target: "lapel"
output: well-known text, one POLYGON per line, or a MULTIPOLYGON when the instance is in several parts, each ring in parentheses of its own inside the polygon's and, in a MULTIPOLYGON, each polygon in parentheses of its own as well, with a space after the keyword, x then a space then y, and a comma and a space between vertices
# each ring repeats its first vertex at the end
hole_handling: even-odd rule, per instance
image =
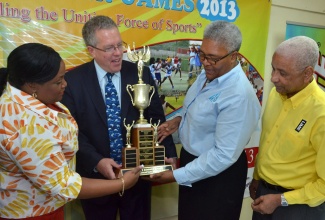
POLYGON ((89 63, 89 65, 88 70, 84 72, 85 74, 84 80, 83 83, 84 88, 91 88, 86 90, 89 90, 87 91, 90 97, 90 99, 100 117, 103 121, 106 126, 107 124, 106 109, 102 95, 98 81, 96 71, 94 64, 94 61, 93 61, 89 63))
MULTIPOLYGON (((122 65, 121 72, 121 117, 123 121, 125 117, 126 119, 127 113, 129 108, 133 108, 133 107, 130 96, 127 91, 126 89, 127 85, 133 85, 137 83, 138 81, 137 76, 138 78, 137 72, 133 73, 131 69, 129 67, 128 69, 124 60, 122 65)), ((131 90, 130 92, 133 97, 133 93, 131 90)))

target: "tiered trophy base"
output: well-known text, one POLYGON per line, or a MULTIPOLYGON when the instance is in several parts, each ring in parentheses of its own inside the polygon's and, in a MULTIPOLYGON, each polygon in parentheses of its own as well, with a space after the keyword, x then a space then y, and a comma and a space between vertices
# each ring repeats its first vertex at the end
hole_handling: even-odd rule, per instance
POLYGON ((128 146, 128 147, 123 148, 122 155, 122 162, 123 166, 120 172, 121 175, 137 166, 141 165, 145 166, 144 167, 141 172, 140 176, 146 176, 157 173, 169 170, 172 170, 172 165, 165 165, 165 150, 164 146, 155 143, 156 137, 156 131, 152 128, 151 124, 142 124, 140 125, 136 125, 132 130, 132 147, 128 146))

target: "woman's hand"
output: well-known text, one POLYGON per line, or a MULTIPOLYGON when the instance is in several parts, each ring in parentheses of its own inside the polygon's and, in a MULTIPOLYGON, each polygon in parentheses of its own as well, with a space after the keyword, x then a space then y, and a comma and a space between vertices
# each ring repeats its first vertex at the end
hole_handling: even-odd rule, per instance
POLYGON ((181 117, 179 116, 171 120, 165 122, 158 127, 158 141, 161 142, 168 136, 176 131, 177 131, 178 128, 181 120, 181 117))
POLYGON ((125 173, 123 175, 125 187, 125 189, 128 189, 135 185, 138 180, 139 177, 142 169, 143 169, 143 165, 140 165, 125 173))

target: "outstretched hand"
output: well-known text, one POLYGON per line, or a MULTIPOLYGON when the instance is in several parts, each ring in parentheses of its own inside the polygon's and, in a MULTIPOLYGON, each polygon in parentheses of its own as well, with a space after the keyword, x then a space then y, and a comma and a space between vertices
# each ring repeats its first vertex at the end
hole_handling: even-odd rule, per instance
POLYGON ((123 176, 125 183, 125 189, 128 189, 135 185, 138 180, 139 177, 142 169, 143 169, 143 165, 139 165, 141 166, 138 166, 127 172, 123 174, 123 176))
MULTIPOLYGON (((153 182, 162 183, 169 183, 174 182, 176 181, 173 175, 173 171, 172 170, 169 170, 162 172, 149 175, 149 176, 142 177, 142 179, 153 182)), ((177 169, 177 158, 165 158, 166 165, 167 164, 171 164, 173 168, 173 169, 177 169)))
POLYGON ((154 182, 163 183, 169 183, 174 182, 176 181, 173 175, 173 171, 167 170, 169 171, 159 172, 161 173, 152 174, 149 176, 150 181, 154 182))
POLYGON ((181 120, 181 117, 179 116, 171 120, 165 122, 158 127, 158 141, 161 142, 168 136, 176 131, 177 131, 178 128, 181 120))

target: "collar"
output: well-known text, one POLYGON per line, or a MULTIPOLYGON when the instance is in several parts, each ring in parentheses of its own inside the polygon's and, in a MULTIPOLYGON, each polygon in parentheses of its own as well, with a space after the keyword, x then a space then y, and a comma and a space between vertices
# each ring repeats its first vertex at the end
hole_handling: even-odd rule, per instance
POLYGON ((28 109, 43 117, 54 124, 57 124, 57 118, 59 117, 63 118, 67 118, 70 113, 68 109, 62 104, 60 102, 56 102, 55 104, 58 108, 62 110, 62 112, 56 111, 50 108, 43 103, 36 99, 32 96, 12 86, 7 81, 7 85, 5 91, 7 97, 19 105, 24 106, 24 108, 28 109))
MULTIPOLYGON (((104 79, 105 80, 106 80, 106 76, 107 72, 98 65, 98 64, 94 59, 94 63, 96 71, 97 77, 100 81, 104 79)), ((114 72, 114 77, 116 76, 120 78, 121 76, 120 70, 119 72, 115 73, 114 72)))
MULTIPOLYGON (((227 81, 234 77, 239 73, 241 73, 242 69, 242 68, 239 62, 235 67, 228 72, 221 76, 216 78, 208 83, 210 84, 208 85, 218 85, 223 84, 227 81)), ((203 72, 199 75, 201 81, 203 81, 205 83, 207 80, 205 72, 204 71, 204 75, 203 72)))
POLYGON ((283 101, 287 101, 291 102, 292 106, 294 109, 296 108, 303 102, 316 90, 318 86, 315 79, 312 79, 314 80, 310 83, 303 89, 297 93, 293 96, 289 98, 288 98, 284 95, 282 95, 278 93, 283 101))

